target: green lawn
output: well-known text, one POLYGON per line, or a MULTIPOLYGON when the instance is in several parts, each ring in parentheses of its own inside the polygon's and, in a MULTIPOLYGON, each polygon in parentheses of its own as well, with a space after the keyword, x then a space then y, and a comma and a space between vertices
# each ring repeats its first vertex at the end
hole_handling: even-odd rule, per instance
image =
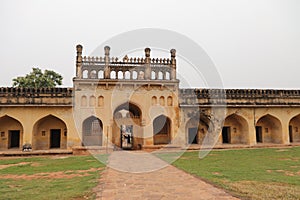
MULTIPOLYGON (((262 149, 221 150, 212 150, 205 158, 200 160, 198 157, 199 152, 187 152, 173 164, 177 167, 208 181, 226 189, 230 192, 246 199, 300 199, 300 147, 296 147, 292 148, 282 148, 278 149, 274 148, 262 149)), ((160 157, 167 157, 165 155, 160 157)))
POLYGON ((92 156, 52 156, 50 157, 41 157, 15 158, 0 158, 0 199, 8 200, 23 199, 39 200, 46 199, 54 199, 58 200, 65 199, 91 199, 95 197, 92 190, 97 184, 100 173, 104 166, 92 156))

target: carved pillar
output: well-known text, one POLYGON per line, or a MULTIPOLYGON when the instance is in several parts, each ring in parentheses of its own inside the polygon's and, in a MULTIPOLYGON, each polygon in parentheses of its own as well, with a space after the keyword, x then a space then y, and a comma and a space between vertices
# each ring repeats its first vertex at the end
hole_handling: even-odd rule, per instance
POLYGON ((105 54, 105 59, 104 57, 105 62, 104 75, 104 79, 110 79, 110 70, 109 65, 110 59, 109 54, 110 56, 110 48, 109 46, 105 46, 104 48, 105 54))
POLYGON ((78 78, 82 78, 82 69, 81 71, 82 67, 82 48, 83 50, 82 44, 81 46, 80 44, 76 46, 77 55, 76 58, 76 77, 78 78))
POLYGON ((133 71, 130 71, 130 80, 134 79, 133 78, 133 71))
POLYGON ((171 72, 170 77, 171 75, 170 79, 172 80, 175 80, 176 78, 176 51, 175 49, 171 49, 170 51, 171 55, 171 72))
POLYGON ((145 48, 145 58, 146 56, 145 61, 145 71, 144 78, 147 80, 149 80, 151 76, 150 61, 151 63, 150 53, 151 49, 149 48, 145 48))

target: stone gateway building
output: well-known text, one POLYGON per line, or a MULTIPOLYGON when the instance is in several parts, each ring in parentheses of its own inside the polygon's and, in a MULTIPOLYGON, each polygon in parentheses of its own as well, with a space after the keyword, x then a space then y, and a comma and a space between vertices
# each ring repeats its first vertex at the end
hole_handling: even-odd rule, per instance
POLYGON ((237 146, 259 146, 300 144, 300 90, 294 90, 223 89, 179 89, 179 81, 176 76, 176 52, 173 48, 170 52, 170 58, 151 58, 150 48, 145 48, 145 58, 130 58, 126 56, 120 60, 114 57, 110 57, 110 48, 106 45, 104 57, 90 57, 82 56, 82 46, 77 44, 76 75, 73 80, 73 88, 18 88, 4 87, 0 88, 0 151, 5 152, 11 150, 22 150, 23 144, 30 144, 33 151, 39 150, 60 149, 70 150, 74 149, 103 148, 143 149, 167 146, 185 147, 191 144, 196 148, 206 145, 212 145, 216 147, 237 146))

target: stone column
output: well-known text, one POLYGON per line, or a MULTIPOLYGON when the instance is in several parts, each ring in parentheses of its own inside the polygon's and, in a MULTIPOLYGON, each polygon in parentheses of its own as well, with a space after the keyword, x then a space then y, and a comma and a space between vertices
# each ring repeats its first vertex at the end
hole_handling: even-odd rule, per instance
POLYGON ((176 78, 176 51, 175 49, 171 49, 170 51, 171 55, 171 72, 170 77, 171 75, 170 79, 172 80, 175 80, 176 78))
POLYGON ((105 62, 104 75, 104 79, 110 79, 110 73, 111 71, 109 67, 110 57, 109 58, 110 52, 110 48, 109 46, 105 46, 104 48, 105 54, 105 59, 104 57, 105 62))
POLYGON ((26 143, 27 143, 31 144, 33 149, 35 148, 33 140, 33 137, 35 137, 35 133, 33 133, 33 126, 31 125, 32 124, 27 122, 28 121, 27 119, 25 124, 23 127, 23 143, 22 145, 26 143))
POLYGON ((151 63, 150 53, 151 49, 149 48, 145 48, 145 72, 144 76, 145 80, 149 80, 151 78, 151 74, 150 61, 151 63))
POLYGON ((76 47, 77 52, 76 61, 76 77, 81 79, 82 77, 82 69, 81 71, 82 67, 82 49, 83 49, 82 45, 78 44, 76 47))
POLYGON ((282 119, 282 133, 281 138, 278 138, 281 140, 281 144, 290 144, 289 137, 289 120, 287 120, 287 117, 286 119, 282 119))

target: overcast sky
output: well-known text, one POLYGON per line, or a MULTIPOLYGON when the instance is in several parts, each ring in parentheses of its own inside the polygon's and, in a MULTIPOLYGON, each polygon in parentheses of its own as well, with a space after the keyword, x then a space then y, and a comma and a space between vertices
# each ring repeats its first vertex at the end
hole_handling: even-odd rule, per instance
POLYGON ((228 88, 300 88, 300 0, 213 0, 178 1, 170 0, 132 1, 128 0, 124 1, 107 0, 103 1, 73 1, 55 0, 48 1, 36 0, 17 1, 11 0, 0 0, 0 45, 0 65, 1 69, 0 76, 0 86, 10 86, 12 78, 28 73, 32 68, 37 66, 43 69, 52 69, 64 75, 64 86, 72 86, 72 79, 75 74, 75 46, 79 43, 84 46, 84 54, 89 55, 100 44, 114 36, 127 31, 143 28, 158 28, 171 30, 185 35, 199 44, 206 52, 213 61, 223 80, 224 86, 228 88))

